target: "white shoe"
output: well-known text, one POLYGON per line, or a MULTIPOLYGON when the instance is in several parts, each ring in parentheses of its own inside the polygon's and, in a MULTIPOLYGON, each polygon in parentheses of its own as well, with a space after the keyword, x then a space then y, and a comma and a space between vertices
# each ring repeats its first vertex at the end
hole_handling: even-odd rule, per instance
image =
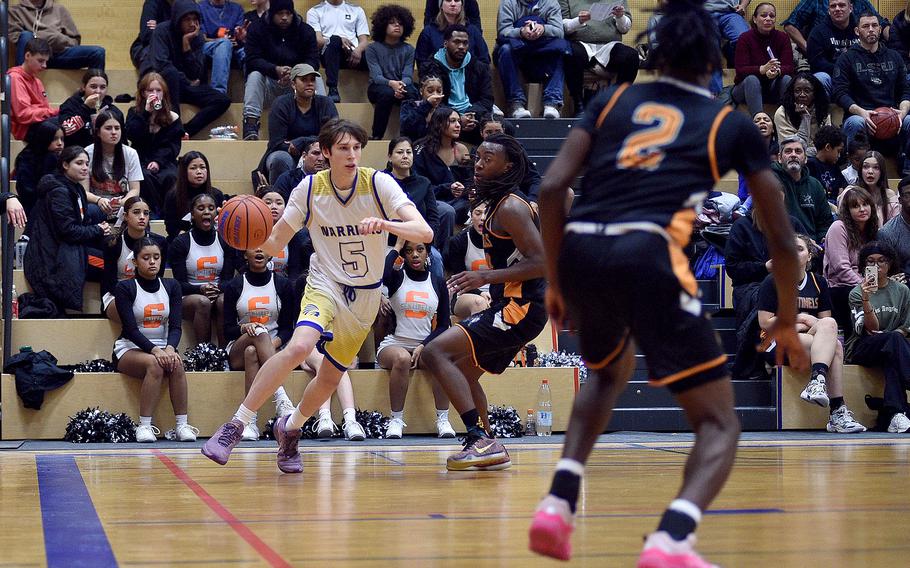
POLYGON ((545 105, 542 114, 543 117, 547 119, 555 119, 560 117, 560 111, 557 107, 550 105, 545 105))
POLYGON ((407 426, 403 420, 399 418, 393 417, 390 421, 387 428, 386 433, 386 439, 401 439, 403 432, 403 428, 407 426))
POLYGON ((448 419, 444 418, 437 418, 436 425, 437 432, 438 438, 455 438, 456 434, 448 419))
POLYGON ((495 104, 494 103, 492 112, 492 116, 497 119, 502 119, 504 118, 504 114, 502 110, 495 104))
POLYGON ((826 381, 823 375, 815 375, 809 382, 800 395, 801 399, 807 402, 816 404, 823 407, 829 406, 829 398, 826 391, 826 381))
POLYGON ((904 433, 910 430, 910 421, 905 413, 896 413, 892 418, 888 427, 888 433, 904 433))
POLYGON ((278 417, 283 417, 292 414, 295 408, 296 408, 289 398, 285 397, 280 397, 275 400, 276 413, 278 417))
POLYGON ((241 436, 241 440, 246 441, 258 441, 260 438, 260 431, 256 423, 252 422, 245 426, 241 436))
POLYGON ((140 425, 135 428, 136 441, 142 443, 151 443, 157 441, 157 435, 160 435, 160 430, 153 425, 140 425))
POLYGON ((867 431, 862 424, 855 420, 853 413, 848 409, 846 405, 843 405, 831 414, 826 428, 828 432, 839 433, 855 433, 867 431))
POLYGON ((334 434, 337 428, 337 427, 333 421, 330 414, 328 414, 319 417, 314 427, 318 438, 331 438, 334 434))
POLYGON ((363 427, 357 421, 353 421, 349 422, 345 422, 343 426, 344 435, 347 440, 354 441, 364 441, 366 437, 363 427))
POLYGON ((511 113, 511 118, 518 119, 531 118, 531 114, 521 103, 517 103, 512 106, 511 113))
POLYGON ((175 432, 177 441, 184 442, 192 442, 196 441, 199 430, 193 426, 188 424, 176 425, 175 432))

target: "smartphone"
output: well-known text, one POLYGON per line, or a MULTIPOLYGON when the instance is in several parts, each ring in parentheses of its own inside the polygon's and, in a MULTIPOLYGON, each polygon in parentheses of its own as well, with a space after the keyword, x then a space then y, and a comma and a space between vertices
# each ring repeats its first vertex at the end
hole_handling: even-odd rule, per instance
POLYGON ((772 60, 775 59, 774 53, 773 52, 770 47, 767 47, 766 49, 767 53, 772 60))
POLYGON ((865 279, 873 284, 876 291, 878 290, 878 266, 865 266, 865 279))

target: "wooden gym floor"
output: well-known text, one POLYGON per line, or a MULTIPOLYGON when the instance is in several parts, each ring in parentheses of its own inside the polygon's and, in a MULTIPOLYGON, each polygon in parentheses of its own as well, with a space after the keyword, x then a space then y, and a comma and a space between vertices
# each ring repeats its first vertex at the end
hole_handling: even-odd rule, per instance
MULTIPOLYGON (((428 439, 358 443, 304 442, 304 475, 280 475, 275 466, 273 443, 263 442, 238 448, 227 467, 219 467, 200 455, 197 447, 158 442, 154 447, 133 445, 117 448, 49 443, 8 444, 9 451, 0 451, 0 567, 23 566, 355 566, 359 567, 464 566, 557 566, 555 562, 535 557, 527 551, 526 533, 533 508, 546 488, 559 453, 561 437, 508 443, 514 466, 502 472, 447 473, 443 461, 455 446, 428 439)), ((906 566, 910 551, 906 521, 910 507, 908 480, 909 437, 873 433, 849 436, 800 432, 744 434, 732 479, 701 524, 699 548, 708 559, 729 567, 906 566)), ((574 564, 581 566, 634 566, 644 533, 654 529, 661 511, 674 494, 691 441, 690 435, 620 433, 603 436, 589 463, 574 540, 574 564)))

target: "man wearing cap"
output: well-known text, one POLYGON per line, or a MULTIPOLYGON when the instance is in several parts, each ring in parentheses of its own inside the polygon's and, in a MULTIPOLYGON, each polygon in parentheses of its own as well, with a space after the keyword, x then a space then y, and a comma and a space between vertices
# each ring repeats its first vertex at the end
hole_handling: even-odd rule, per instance
POLYGON ((306 20, 316 33, 317 41, 320 48, 325 69, 328 88, 328 95, 335 103, 340 102, 340 95, 338 91, 338 77, 340 68, 356 69, 367 72, 367 65, 364 54, 370 39, 370 29, 364 10, 360 7, 349 4, 344 0, 324 0, 307 11, 306 20))
POLYGON ((271 0, 266 19, 252 22, 248 30, 246 41, 246 67, 248 74, 244 97, 244 140, 258 140, 260 119, 264 107, 278 96, 292 92, 290 72, 292 68, 299 63, 309 64, 317 72, 319 68, 319 53, 315 31, 294 11, 293 0, 271 0))
POLYGON ((274 184, 281 174, 292 169, 304 150, 304 138, 318 136, 321 127, 332 118, 338 117, 338 112, 333 101, 329 97, 316 94, 316 80, 319 74, 310 64, 297 64, 290 70, 290 79, 293 92, 277 97, 272 106, 269 116, 269 142, 267 151, 260 163, 259 170, 267 175, 269 183, 274 184))

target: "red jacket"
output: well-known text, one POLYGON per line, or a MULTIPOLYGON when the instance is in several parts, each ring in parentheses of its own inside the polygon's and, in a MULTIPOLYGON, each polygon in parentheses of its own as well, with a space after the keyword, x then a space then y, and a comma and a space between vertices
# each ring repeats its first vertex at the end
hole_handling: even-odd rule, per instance
POLYGON ((20 65, 7 71, 10 78, 10 96, 11 130, 14 138, 20 140, 24 139, 30 125, 57 115, 60 110, 51 107, 43 84, 37 77, 29 75, 20 65))
POLYGON ((786 33, 778 30, 773 30, 767 35, 760 34, 753 28, 741 35, 737 41, 735 56, 735 64, 736 74, 734 82, 737 84, 741 82, 749 75, 757 75, 761 79, 766 80, 767 78, 760 75, 759 67, 768 62, 771 58, 768 53, 768 46, 781 64, 781 75, 793 75, 795 71, 792 49, 789 37, 786 33))

